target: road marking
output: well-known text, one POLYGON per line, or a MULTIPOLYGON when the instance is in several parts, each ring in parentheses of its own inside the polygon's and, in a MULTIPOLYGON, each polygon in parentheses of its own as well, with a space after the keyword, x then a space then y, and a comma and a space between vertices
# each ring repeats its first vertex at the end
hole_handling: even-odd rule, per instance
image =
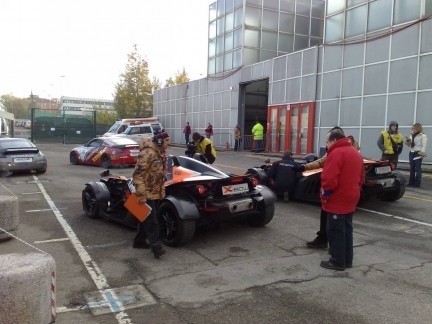
POLYGON ((106 290, 108 291, 103 292, 102 296, 106 299, 105 301, 95 302, 91 302, 87 304, 89 308, 95 308, 109 305, 112 308, 116 310, 116 312, 120 311, 120 308, 123 302, 128 302, 136 300, 136 297, 132 296, 128 296, 117 298, 116 298, 112 295, 115 293, 111 290, 106 290))
POLYGON ((34 245, 35 244, 49 243, 56 242, 68 241, 71 239, 67 238, 62 238, 58 239, 54 239, 41 241, 34 241, 34 245))
POLYGON ((66 307, 62 306, 56 308, 56 313, 63 313, 67 312, 76 311, 82 310, 87 308, 87 305, 83 305, 85 306, 79 306, 71 308, 66 307))
MULTIPOLYGON (((48 204, 51 208, 56 217, 78 254, 96 286, 101 293, 102 297, 106 299, 106 298, 102 293, 103 290, 111 289, 106 278, 99 267, 86 250, 72 229, 47 193, 43 185, 36 176, 33 175, 34 181, 38 186, 48 204)), ((115 316, 119 324, 131 324, 132 322, 128 314, 124 310, 123 306, 120 304, 118 308, 114 308, 110 305, 111 312, 115 313, 115 309, 118 309, 119 311, 115 316)), ((113 293, 114 298, 118 297, 113 293)))
POLYGON ((431 199, 427 199, 413 196, 404 195, 403 198, 418 200, 422 201, 431 202, 432 202, 432 200, 431 199))
POLYGON ((39 194, 42 192, 31 192, 29 193, 20 193, 23 195, 30 195, 35 194, 39 194))
POLYGON ((55 208, 55 210, 53 208, 49 208, 47 209, 30 210, 27 210, 26 213, 38 212, 51 211, 55 211, 56 210, 57 211, 61 209, 68 209, 66 208, 55 208))
POLYGON ((406 218, 399 216, 389 214, 376 211, 357 207, 358 210, 362 210, 368 212, 373 213, 384 216, 406 221, 409 222, 415 223, 421 225, 432 227, 432 224, 418 221, 406 218))

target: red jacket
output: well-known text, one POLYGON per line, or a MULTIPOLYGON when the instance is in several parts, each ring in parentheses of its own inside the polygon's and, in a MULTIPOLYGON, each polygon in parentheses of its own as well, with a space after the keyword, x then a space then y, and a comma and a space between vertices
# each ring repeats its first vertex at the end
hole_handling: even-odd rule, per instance
POLYGON ((325 211, 336 214, 348 214, 354 212, 360 197, 360 190, 364 180, 364 167, 363 160, 360 154, 352 145, 348 138, 344 138, 337 141, 330 148, 327 153, 327 158, 324 164, 323 171, 321 175, 321 195, 322 207, 325 211), (330 195, 324 198, 322 190, 330 191, 330 195))

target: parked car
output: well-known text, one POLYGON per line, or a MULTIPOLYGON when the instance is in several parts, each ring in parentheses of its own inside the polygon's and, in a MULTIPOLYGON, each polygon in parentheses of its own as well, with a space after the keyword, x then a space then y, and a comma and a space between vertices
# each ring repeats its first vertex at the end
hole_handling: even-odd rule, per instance
POLYGON ((128 166, 135 165, 139 151, 139 145, 131 139, 118 137, 100 137, 93 139, 84 145, 74 148, 70 153, 70 163, 75 165, 78 164, 102 166, 102 167, 107 168, 122 166, 128 166))
POLYGON ((37 173, 45 173, 47 168, 47 159, 39 149, 29 140, 21 138, 0 138, 0 171, 14 172, 25 171, 34 171, 37 173))
MULTIPOLYGON (((405 191, 406 179, 398 172, 394 171, 392 166, 389 161, 380 161, 364 159, 365 177, 365 181, 361 189, 361 200, 376 198, 385 201, 395 201, 403 197, 405 191)), ((321 176, 322 168, 306 171, 301 174, 297 182, 295 191, 291 198, 298 200, 320 202, 321 176)), ((259 167, 249 168, 246 173, 256 176, 260 183, 272 187, 268 177, 267 172, 271 165, 270 161, 266 161, 267 163, 259 167)), ((279 195, 284 193, 275 193, 279 195)), ((311 162, 313 159, 309 159, 311 162)))
MULTIPOLYGON (((274 214, 276 197, 267 187, 259 185, 257 180, 253 176, 228 174, 210 165, 195 159, 183 156, 177 157, 171 155, 168 159, 168 179, 165 183, 166 197, 162 200, 157 212, 157 216, 160 227, 161 241, 170 246, 180 246, 191 240, 198 226, 217 223, 245 217, 251 226, 260 227, 264 226, 272 220, 274 214)), ((129 213, 124 204, 135 189, 131 179, 118 176, 110 176, 108 172, 102 172, 100 176, 109 176, 108 179, 103 178, 98 181, 86 183, 82 195, 82 204, 86 215, 91 218, 102 216, 133 227, 137 226, 137 220, 129 213)))
POLYGON ((151 124, 142 124, 140 125, 134 125, 128 126, 124 132, 120 134, 119 134, 115 136, 129 138, 139 143, 143 137, 153 137, 154 135, 154 130, 151 124))

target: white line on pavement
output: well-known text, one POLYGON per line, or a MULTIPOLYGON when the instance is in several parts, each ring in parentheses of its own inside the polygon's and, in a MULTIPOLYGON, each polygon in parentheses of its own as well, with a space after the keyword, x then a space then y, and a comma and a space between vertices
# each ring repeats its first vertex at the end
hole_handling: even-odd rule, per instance
POLYGON ((42 192, 31 192, 29 193, 20 193, 23 195, 30 195, 35 194, 39 194, 42 192))
MULTIPOLYGON (((72 229, 47 193, 44 187, 37 177, 33 175, 35 182, 38 186, 48 204, 51 208, 61 226, 70 240, 99 291, 100 291, 102 297, 106 299, 102 290, 111 289, 107 281, 107 279, 103 274, 100 268, 88 253, 72 229)), ((131 324, 132 322, 128 314, 124 310, 124 306, 119 304, 121 311, 114 314, 119 324, 131 324)), ((114 292, 112 292, 113 298, 118 299, 114 292)), ((110 304, 110 308, 113 313, 113 309, 110 304)))
POLYGON ((421 225, 432 227, 432 224, 418 221, 402 217, 389 214, 372 210, 357 207, 358 210, 362 210, 368 212, 373 213, 384 216, 406 221, 409 222, 415 223, 421 225))
POLYGON ((62 238, 58 239, 54 239, 41 241, 34 241, 35 244, 48 243, 57 242, 68 241, 71 239, 67 238, 62 238))

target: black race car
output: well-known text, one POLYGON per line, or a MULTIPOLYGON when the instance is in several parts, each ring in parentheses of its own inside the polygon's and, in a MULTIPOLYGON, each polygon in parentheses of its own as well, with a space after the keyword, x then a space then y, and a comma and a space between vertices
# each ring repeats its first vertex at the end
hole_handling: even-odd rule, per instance
MULTIPOLYGON (((365 181, 361 190, 361 200, 376 198, 385 201, 395 201, 399 199, 404 195, 405 191, 406 180, 399 172, 393 171, 393 168, 389 161, 380 161, 364 159, 365 177, 365 181)), ((289 197, 298 200, 316 202, 320 202, 321 176, 322 168, 313 170, 305 171, 299 176, 294 194, 289 197)), ((265 164, 259 167, 249 168, 245 173, 256 176, 260 183, 272 189, 271 181, 266 173, 272 164, 268 160, 265 164)), ((309 156, 308 161, 314 160, 309 156)), ((275 193, 279 195, 284 193, 275 193)))
MULTIPOLYGON (((185 244, 193 238, 196 227, 203 225, 222 222, 246 216, 248 223, 252 226, 261 227, 269 223, 272 219, 274 214, 276 197, 272 191, 265 186, 259 184, 257 179, 250 175, 239 175, 227 174, 212 166, 201 161, 198 155, 197 159, 183 156, 177 157, 171 155, 168 159, 168 179, 165 184, 166 190, 166 197, 162 200, 157 212, 160 229, 161 241, 170 246, 179 246, 185 244)), ((109 170, 105 170, 100 176, 108 176, 97 181, 87 183, 82 193, 82 204, 86 215, 91 218, 104 216, 133 227, 137 226, 137 219, 125 208, 124 203, 135 189, 131 180, 124 177, 109 176, 109 170)))

